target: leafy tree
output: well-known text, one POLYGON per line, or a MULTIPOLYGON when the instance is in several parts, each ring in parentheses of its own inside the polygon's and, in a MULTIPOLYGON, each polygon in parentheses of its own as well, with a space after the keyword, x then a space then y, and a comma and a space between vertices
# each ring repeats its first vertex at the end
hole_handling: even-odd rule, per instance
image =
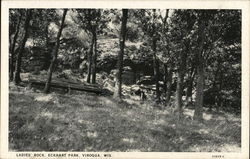
POLYGON ((87 82, 90 83, 91 77, 92 74, 92 83, 96 83, 96 67, 97 49, 97 36, 98 26, 100 21, 101 15, 101 10, 97 9, 87 9, 81 10, 83 9, 78 9, 76 10, 78 14, 77 15, 78 19, 80 19, 83 30, 84 29, 92 35, 92 38, 88 55, 88 67, 87 82))
POLYGON ((14 73, 14 60, 15 52, 15 48, 17 41, 18 36, 20 36, 19 33, 21 29, 20 27, 22 20, 22 14, 21 10, 11 10, 10 13, 11 11, 10 18, 10 29, 9 33, 14 32, 14 35, 11 41, 11 33, 9 38, 10 40, 10 67, 9 65, 10 69, 10 81, 14 80, 13 79, 14 73), (17 24, 11 24, 16 22, 13 17, 18 17, 17 24), (14 25, 16 26, 13 26, 14 25), (14 27, 16 28, 13 28, 14 27))
POLYGON ((240 57, 241 57, 239 53, 241 49, 240 43, 241 41, 239 37, 241 37, 241 12, 237 10, 219 10, 213 12, 213 17, 208 21, 207 30, 208 34, 205 46, 206 51, 204 56, 205 60, 205 63, 207 66, 205 70, 208 75, 207 76, 206 84, 208 87, 205 91, 206 96, 204 96, 206 104, 210 104, 210 110, 212 109, 212 105, 215 105, 216 109, 222 108, 227 105, 231 105, 237 109, 237 107, 240 108, 240 92, 238 97, 234 96, 232 92, 237 92, 241 89, 240 86, 241 81, 240 78, 241 73, 240 66, 240 57), (234 72, 235 70, 234 77, 230 76, 230 72, 234 72), (225 83, 231 83, 228 85, 225 83))
POLYGON ((166 9, 165 12, 165 16, 160 16, 162 21, 162 28, 161 37, 160 42, 161 40, 161 45, 159 45, 159 48, 163 50, 162 55, 161 62, 163 63, 164 71, 164 85, 165 101, 165 105, 169 105, 170 104, 171 92, 173 90, 171 90, 173 74, 173 64, 174 66, 173 57, 173 53, 170 49, 171 47, 169 29, 169 22, 167 21, 169 17, 169 9, 166 9))
POLYGON ((205 34, 204 31, 206 23, 205 22, 206 18, 203 12, 197 14, 200 16, 198 20, 198 40, 197 57, 197 78, 197 91, 195 108, 194 119, 199 120, 203 119, 202 118, 202 112, 203 100, 204 82, 204 64, 203 51, 203 47, 205 38, 205 34))
POLYGON ((194 16, 192 12, 193 11, 180 10, 175 10, 171 19, 171 25, 170 29, 171 35, 171 40, 173 41, 173 45, 171 49, 175 51, 176 52, 176 56, 175 61, 176 59, 177 77, 177 83, 175 105, 176 103, 175 112, 179 113, 178 114, 179 119, 180 118, 182 114, 182 109, 183 105, 182 100, 183 90, 184 78, 186 74, 186 70, 187 60, 190 55, 191 49, 191 39, 193 35, 192 31, 195 23, 194 16))
MULTIPOLYGON (((229 48, 229 46, 237 48, 240 41, 239 38, 241 33, 240 30, 240 12, 238 11, 215 10, 205 11, 197 10, 197 34, 198 38, 197 40, 198 44, 197 49, 197 64, 196 62, 197 70, 197 83, 196 90, 197 90, 195 110, 194 119, 198 120, 202 120, 202 112, 204 93, 204 89, 209 84, 204 80, 206 79, 205 72, 208 68, 214 67, 215 69, 214 73, 215 73, 213 82, 212 87, 215 91, 214 97, 215 97, 215 103, 218 109, 218 105, 222 105, 222 98, 225 98, 222 94, 223 90, 223 74, 227 74, 232 68, 222 71, 221 69, 223 66, 223 61, 221 57, 220 52, 225 55, 226 53, 223 48, 229 48)), ((226 61, 225 64, 231 61, 230 57, 237 55, 238 50, 240 50, 240 47, 233 52, 237 54, 230 56, 224 56, 226 61)), ((237 82, 237 85, 240 85, 240 82, 237 82)), ((233 90, 238 87, 236 86, 233 90)))
POLYGON ((123 59, 124 51, 126 36, 126 27, 128 15, 128 9, 122 9, 122 21, 121 26, 120 41, 119 39, 120 43, 120 50, 118 54, 118 63, 117 61, 118 69, 117 75, 116 88, 117 86, 115 93, 114 92, 114 97, 117 97, 121 99, 122 92, 121 94, 122 88, 122 79, 123 63, 123 59))
POLYGON ((53 51, 53 58, 50 65, 48 73, 48 75, 44 90, 45 93, 48 93, 50 89, 50 86, 52 77, 53 69, 54 69, 57 58, 58 51, 60 44, 60 39, 64 25, 65 18, 67 13, 67 9, 64 9, 62 19, 60 28, 57 35, 56 44, 53 51))
POLYGON ((21 79, 20 76, 21 66, 21 62, 24 50, 25 45, 29 35, 29 31, 30 23, 29 25, 31 18, 32 14, 32 10, 31 9, 27 9, 26 12, 26 17, 24 27, 24 36, 21 42, 17 55, 16 63, 15 67, 14 82, 16 85, 20 83, 21 79))

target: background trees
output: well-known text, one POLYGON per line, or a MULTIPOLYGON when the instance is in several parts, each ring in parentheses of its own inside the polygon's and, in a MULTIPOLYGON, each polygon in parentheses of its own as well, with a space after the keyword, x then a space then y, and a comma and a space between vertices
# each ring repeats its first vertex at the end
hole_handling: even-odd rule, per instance
POLYGON ((47 83, 44 92, 48 92, 53 70, 57 72, 62 72, 67 69, 71 69, 73 73, 77 73, 89 83, 103 84, 104 78, 114 83, 115 79, 112 73, 118 68, 117 89, 112 85, 109 89, 120 97, 124 92, 121 88, 123 83, 130 87, 133 83, 142 92, 155 102, 157 106, 163 105, 175 107, 175 111, 181 118, 184 107, 195 107, 194 117, 198 120, 202 120, 202 110, 206 107, 211 108, 240 110, 241 86, 241 12, 237 10, 211 10, 139 9, 134 10, 100 9, 73 9, 63 12, 59 9, 11 9, 10 14, 10 47, 10 79, 13 79, 13 70, 15 69, 14 81, 17 85, 20 81, 20 72, 38 72, 42 70, 48 71, 47 83), (127 41, 125 46, 125 36, 127 41))
POLYGON ((102 30, 103 26, 105 23, 105 19, 102 17, 103 11, 99 9, 85 9, 87 10, 78 9, 76 10, 77 14, 77 20, 80 21, 81 28, 85 30, 86 32, 91 34, 92 38, 89 51, 88 54, 88 67, 87 82, 90 83, 90 79, 93 84, 97 83, 96 82, 96 61, 98 52, 97 49, 97 40, 98 32, 99 34, 102 30), (92 81, 91 78, 91 74, 92 76, 92 81))

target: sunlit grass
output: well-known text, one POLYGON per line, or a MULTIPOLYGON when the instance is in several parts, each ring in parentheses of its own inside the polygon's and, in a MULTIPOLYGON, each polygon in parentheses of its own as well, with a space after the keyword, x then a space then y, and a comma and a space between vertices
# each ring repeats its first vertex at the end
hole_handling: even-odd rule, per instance
POLYGON ((203 115, 204 120, 200 123, 192 120, 193 110, 185 109, 183 119, 179 120, 172 113, 169 107, 162 109, 155 108, 153 103, 149 101, 141 101, 129 99, 122 101, 118 101, 110 97, 91 95, 86 93, 70 95, 53 93, 46 95, 38 91, 31 91, 21 87, 17 88, 11 85, 10 88, 10 115, 9 123, 10 132, 9 136, 10 144, 10 150, 27 151, 128 151, 133 152, 146 151, 179 152, 209 152, 213 151, 234 152, 239 152, 241 145, 241 121, 239 117, 228 113, 217 114, 212 112, 205 111, 203 115))

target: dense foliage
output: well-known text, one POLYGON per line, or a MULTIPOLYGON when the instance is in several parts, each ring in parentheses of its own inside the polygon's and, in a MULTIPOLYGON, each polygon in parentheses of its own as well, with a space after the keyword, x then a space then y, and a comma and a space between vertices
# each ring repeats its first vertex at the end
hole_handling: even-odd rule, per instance
POLYGON ((14 80, 16 84, 20 83, 20 72, 32 72, 36 73, 42 70, 50 70, 59 72, 70 68, 73 72, 78 73, 90 83, 98 83, 96 74, 103 73, 112 74, 112 70, 116 68, 118 59, 122 60, 122 65, 118 65, 129 69, 122 72, 133 72, 133 84, 139 84, 144 78, 149 80, 147 84, 153 86, 152 90, 155 92, 156 105, 163 103, 169 106, 173 104, 176 108, 175 112, 181 117, 182 110, 184 106, 195 106, 198 121, 202 118, 202 107, 217 108, 239 113, 241 109, 241 11, 237 10, 180 10, 168 9, 164 10, 154 9, 148 9, 128 10, 126 22, 122 28, 122 22, 124 19, 124 11, 115 9, 71 9, 66 12, 61 9, 11 9, 9 17, 10 61, 10 80, 14 80), (121 47, 122 36, 126 38, 125 45, 121 47), (120 59, 122 49, 125 52, 120 59), (52 62, 56 63, 50 68, 52 62), (175 102, 171 99, 175 96, 175 102), (65 20, 62 18, 65 14, 65 20))

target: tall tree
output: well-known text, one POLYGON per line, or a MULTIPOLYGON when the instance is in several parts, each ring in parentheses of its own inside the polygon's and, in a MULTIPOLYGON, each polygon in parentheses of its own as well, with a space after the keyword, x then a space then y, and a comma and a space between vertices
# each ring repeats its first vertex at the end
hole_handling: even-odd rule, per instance
POLYGON ((53 51, 53 58, 50 65, 48 72, 48 75, 44 90, 45 93, 48 93, 50 89, 50 86, 52 77, 53 69, 54 69, 57 58, 59 48, 60 44, 60 39, 61 35, 64 25, 65 18, 67 13, 67 9, 64 9, 61 23, 60 28, 58 32, 56 40, 56 44, 53 51))
POLYGON ((169 26, 169 22, 167 20, 169 17, 169 9, 166 9, 164 17, 160 16, 162 21, 162 25, 161 38, 160 43, 161 41, 160 49, 164 52, 162 53, 163 57, 161 60, 162 60, 164 68, 164 82, 165 104, 166 106, 170 104, 171 91, 172 83, 173 67, 172 52, 170 49, 171 48, 170 45, 169 26))
POLYGON ((14 78, 14 82, 16 85, 20 83, 21 79, 20 76, 21 66, 21 62, 25 46, 27 40, 29 35, 29 31, 30 23, 29 25, 32 15, 32 11, 31 9, 27 9, 26 14, 26 18, 24 26, 24 36, 21 42, 17 55, 16 63, 15 68, 14 78))
POLYGON ((183 86, 183 82, 185 73, 185 69, 186 65, 187 54, 186 50, 182 52, 179 53, 181 54, 180 57, 180 62, 179 66, 177 70, 177 80, 176 97, 176 107, 175 109, 178 115, 178 118, 180 118, 182 114, 182 100, 183 86))
POLYGON ((87 82, 90 83, 92 70, 91 71, 92 67, 93 58, 92 55, 93 57, 94 43, 95 45, 96 32, 95 27, 92 26, 92 21, 91 10, 87 9, 85 14, 88 26, 88 30, 91 32, 92 36, 91 44, 89 53, 88 58, 88 67, 87 82))
POLYGON ((97 39, 98 25, 100 21, 101 15, 101 10, 99 9, 95 11, 95 17, 96 17, 95 21, 95 25, 93 26, 93 30, 92 34, 94 42, 93 57, 92 62, 93 60, 92 71, 92 84, 95 84, 96 82, 96 69, 97 65, 96 67, 97 63, 96 61, 97 57, 97 39))
POLYGON ((154 74, 155 78, 156 90, 156 99, 158 103, 160 101, 160 97, 159 82, 159 61, 156 54, 157 44, 156 46, 158 38, 156 27, 156 23, 157 19, 156 14, 156 9, 153 9, 153 15, 152 32, 153 32, 152 43, 153 59, 154 74))
POLYGON ((91 78, 91 74, 92 70, 91 72, 93 57, 93 52, 94 48, 95 40, 94 36, 92 36, 91 44, 89 49, 88 56, 88 67, 87 78, 87 82, 90 83, 91 78))
POLYGON ((197 43, 198 45, 196 51, 197 63, 196 68, 197 72, 196 93, 196 98, 194 118, 196 120, 202 120, 202 110, 204 103, 204 85, 209 86, 216 91, 212 96, 215 98, 215 105, 222 106, 225 99, 230 96, 231 99, 239 99, 240 93, 237 95, 231 92, 238 92, 234 90, 239 90, 240 86, 239 78, 236 76, 230 79, 231 71, 236 70, 240 73, 240 63, 234 63, 236 59, 239 60, 240 58, 239 54, 241 47, 240 48, 241 26, 241 11, 237 10, 228 11, 226 10, 212 10, 210 11, 196 11, 197 15, 197 26, 198 24, 197 33, 198 38, 197 43), (205 67, 207 71, 213 69, 215 74, 210 77, 206 75, 206 79, 214 76, 214 78, 208 83, 204 81, 205 77, 205 67), (224 89, 226 81, 230 84, 224 89), (227 95, 223 97, 223 92, 227 92, 227 95), (235 64, 238 67, 231 67, 235 64), (231 62, 231 66, 227 65, 231 62), (232 49, 233 51, 228 51, 232 49))
POLYGON ((93 42, 94 40, 93 45, 93 55, 91 61, 92 59, 92 64, 91 75, 92 73, 91 83, 94 84, 96 83, 96 66, 97 52, 97 39, 96 30, 93 34, 93 42))
POLYGON ((88 55, 88 61, 87 78, 87 82, 90 83, 96 83, 96 67, 97 49, 97 37, 98 29, 100 28, 99 25, 103 26, 100 24, 101 20, 101 10, 99 9, 87 9, 81 10, 83 9, 78 9, 76 10, 78 14, 77 15, 78 18, 81 22, 81 28, 82 28, 88 33, 90 33, 92 40, 91 38, 90 45, 88 55))
POLYGON ((196 96, 196 101, 195 106, 194 119, 197 120, 201 120, 202 118, 203 97, 204 85, 204 78, 205 80, 204 73, 204 64, 203 49, 205 38, 205 30, 204 32, 205 26, 205 17, 203 12, 201 12, 198 21, 198 39, 197 58, 197 63, 196 67, 197 71, 197 86, 196 91, 197 89, 196 96))
POLYGON ((116 83, 116 89, 114 93, 114 97, 117 97, 121 99, 122 91, 122 78, 123 64, 123 60, 125 44, 126 36, 126 27, 128 15, 128 9, 122 9, 122 21, 120 34, 119 38, 120 46, 120 50, 118 54, 118 61, 117 63, 118 69, 116 83))
POLYGON ((20 29, 20 25, 22 20, 22 12, 20 11, 18 22, 16 26, 14 36, 12 42, 10 46, 10 53, 11 57, 10 62, 10 81, 14 80, 13 79, 14 73, 14 64, 15 48, 16 44, 20 29))
POLYGON ((195 19, 194 15, 192 11, 184 10, 175 10, 173 16, 171 20, 172 22, 171 33, 173 44, 172 48, 176 53, 177 55, 175 59, 176 63, 177 79, 177 85, 175 97, 175 113, 177 113, 179 119, 182 115, 183 104, 182 99, 183 92, 184 78, 186 74, 186 66, 187 60, 190 54, 191 43, 193 28, 195 23, 195 19))
POLYGON ((95 39, 96 38, 92 37, 91 43, 88 54, 88 63, 87 78, 87 82, 90 83, 91 77, 91 73, 92 63, 93 53, 94 47, 95 39))

